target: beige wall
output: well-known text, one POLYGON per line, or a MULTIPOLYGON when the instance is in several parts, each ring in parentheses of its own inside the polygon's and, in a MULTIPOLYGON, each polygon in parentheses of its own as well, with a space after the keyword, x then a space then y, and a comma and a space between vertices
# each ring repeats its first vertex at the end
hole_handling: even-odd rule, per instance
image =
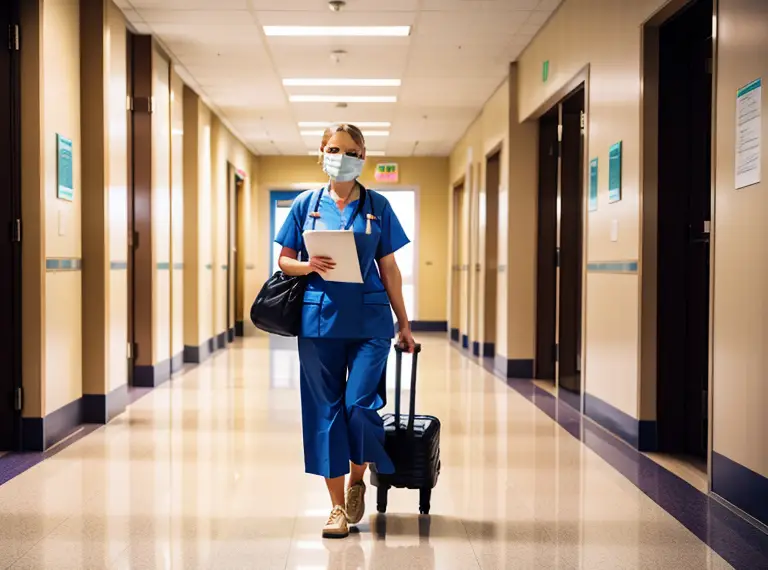
POLYGON ((82 155, 89 158, 82 161, 82 190, 83 298, 88 300, 83 306, 83 394, 107 394, 127 383, 126 351, 127 341, 127 137, 127 116, 125 101, 127 83, 126 62, 126 30, 122 14, 109 0, 81 0, 81 71, 82 155))
MULTIPOLYGON (((449 225, 448 220, 449 204, 444 190, 448 185, 448 160, 444 158, 387 158, 384 162, 397 162, 401 172, 398 186, 418 188, 417 202, 419 210, 416 258, 417 270, 417 315, 408 317, 414 320, 431 321, 447 321, 447 286, 449 225)), ((257 213, 256 228, 257 257, 255 274, 248 273, 247 291, 254 295, 268 276, 271 244, 270 227, 270 191, 315 188, 328 183, 316 157, 284 157, 262 156, 257 159, 258 199, 254 209, 257 213)), ((386 187, 374 180, 375 159, 369 159, 361 178, 363 184, 373 189, 386 187)))
POLYGON ((171 259, 170 269, 171 287, 171 356, 176 357, 184 352, 184 147, 184 84, 176 72, 172 70, 171 77, 170 115, 171 145, 170 233, 171 259))
MULTIPOLYGON (((608 261, 634 261, 639 259, 640 215, 640 111, 641 25, 665 3, 661 0, 640 0, 630 3, 606 2, 599 0, 567 0, 531 44, 519 60, 520 78, 518 107, 521 119, 534 118, 553 102, 552 97, 570 83, 585 67, 589 66, 587 147, 589 158, 599 158, 599 210, 589 215, 586 231, 587 262, 608 261), (608 148, 617 141, 623 141, 623 197, 620 203, 608 204, 607 178, 608 148), (550 78, 545 84, 542 80, 541 68, 545 60, 550 60, 550 78), (617 242, 610 241, 610 227, 613 220, 619 224, 619 238, 617 242)), ((586 287, 585 388, 588 393, 601 399, 632 417, 639 418, 639 278, 637 274, 588 273, 586 287)))
POLYGON ((155 274, 153 281, 153 363, 165 362, 171 358, 171 272, 169 268, 171 261, 171 183, 170 80, 171 68, 169 60, 155 48, 152 55, 154 109, 152 115, 152 237, 153 257, 152 270, 155 274))
POLYGON ((247 149, 214 114, 212 119, 211 138, 211 180, 213 244, 214 257, 213 266, 214 330, 211 336, 225 332, 227 328, 227 268, 230 262, 227 243, 228 221, 228 195, 231 171, 228 166, 230 164, 246 173, 246 185, 251 177, 250 173, 252 164, 251 155, 247 149))
MULTIPOLYGON (((43 32, 42 36, 43 118, 40 131, 44 146, 42 163, 45 212, 45 258, 82 258, 81 226, 81 204, 82 200, 81 169, 82 150, 80 131, 80 69, 79 4, 77 0, 46 0, 42 12, 43 32), (74 202, 66 202, 57 198, 57 133, 73 140, 74 202)), ((44 358, 46 362, 44 412, 50 413, 82 396, 82 320, 81 313, 82 291, 82 274, 78 271, 47 272, 45 276, 44 358)))
POLYGON ((519 121, 516 106, 518 78, 517 66, 512 66, 510 74, 485 105, 480 114, 450 154, 450 192, 464 178, 463 215, 459 223, 459 264, 468 269, 461 272, 459 291, 455 292, 460 304, 459 330, 469 335, 471 341, 486 342, 484 316, 489 309, 497 313, 495 341, 496 352, 499 356, 515 360, 531 360, 534 349, 535 255, 536 209, 536 129, 519 121), (488 216, 498 216, 497 255, 497 299, 485 299, 487 235, 488 216), (487 157, 501 150, 498 210, 487 210, 486 166, 487 157))
MULTIPOLYGON (((219 120, 191 89, 185 87, 183 120, 184 138, 184 237, 185 257, 184 346, 198 347, 213 337, 226 331, 226 271, 223 267, 228 265, 227 238, 227 196, 229 164, 246 173, 246 188, 250 188, 252 183, 251 173, 256 162, 250 152, 219 120)), ((244 201, 245 236, 250 236, 253 216, 250 210, 252 203, 249 195, 244 201)), ((245 264, 253 264, 256 256, 246 239, 245 264)))
MULTIPOLYGON (((716 157, 714 242, 713 419, 713 450, 764 476, 768 476, 768 416, 764 413, 768 403, 768 389, 765 381, 768 365, 765 348, 768 343, 768 332, 764 324, 768 318, 768 261, 762 249, 768 241, 764 212, 768 206, 767 190, 768 152, 765 142, 768 138, 768 100, 764 83, 768 78, 768 36, 765 32, 768 17, 763 0, 720 0, 718 23, 716 157), (762 183, 735 191, 735 177, 736 90, 759 77, 763 79, 762 114, 762 183)), ((718 490, 717 470, 713 487, 718 490)))
POLYGON ((128 292, 127 271, 123 268, 127 262, 128 250, 127 222, 128 218, 127 189, 128 164, 127 159, 127 137, 128 119, 125 107, 125 98, 127 90, 126 31, 123 14, 111 1, 107 0, 107 14, 109 50, 108 71, 108 91, 109 105, 108 135, 109 145, 108 226, 109 260, 116 263, 110 272, 108 313, 109 317, 109 356, 108 391, 112 391, 127 383, 127 369, 126 365, 128 313, 127 298, 128 292))

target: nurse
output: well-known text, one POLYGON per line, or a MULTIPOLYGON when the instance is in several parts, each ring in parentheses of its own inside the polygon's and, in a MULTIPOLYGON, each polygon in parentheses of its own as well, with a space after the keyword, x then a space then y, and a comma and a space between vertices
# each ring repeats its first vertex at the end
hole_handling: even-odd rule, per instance
POLYGON ((368 464, 375 464, 380 473, 393 473, 394 467, 384 448, 384 429, 378 412, 386 403, 386 364, 394 334, 393 309, 399 325, 399 342, 411 352, 415 346, 404 304, 401 274, 394 256, 409 240, 388 201, 378 193, 364 188, 357 180, 361 174, 366 156, 365 140, 360 130, 352 125, 338 125, 326 130, 320 146, 323 168, 331 180, 325 188, 302 193, 295 201, 289 216, 275 239, 282 247, 279 264, 284 273, 291 276, 309 275, 302 313, 302 327, 298 342, 301 371, 300 380, 304 450, 306 473, 324 476, 333 508, 323 531, 323 538, 343 538, 349 535, 349 526, 359 523, 364 516, 366 487, 363 478, 368 464), (326 282, 322 275, 335 267, 335 261, 327 258, 308 258, 303 239, 304 230, 341 230, 353 231, 364 284, 326 282))

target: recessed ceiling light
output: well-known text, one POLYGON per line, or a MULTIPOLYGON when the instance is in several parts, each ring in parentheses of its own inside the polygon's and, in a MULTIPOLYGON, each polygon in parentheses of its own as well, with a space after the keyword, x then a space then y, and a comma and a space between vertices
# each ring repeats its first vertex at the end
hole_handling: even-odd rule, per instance
POLYGON ((360 128, 387 128, 391 127, 391 122, 366 122, 344 121, 340 121, 338 122, 299 122, 298 126, 301 128, 326 128, 332 125, 344 123, 347 124, 352 124, 360 128))
POLYGON ((406 37, 410 35, 411 26, 264 26, 264 32, 267 37, 285 37, 289 36, 310 37, 324 36, 333 37, 367 36, 370 37, 406 37))
MULTIPOLYGON (((386 137, 390 135, 389 131, 364 131, 363 134, 365 138, 372 137, 386 137)), ((324 130, 306 130, 299 133, 304 137, 320 137, 324 135, 324 130)))
POLYGON ((354 96, 332 95, 291 95, 289 98, 290 101, 296 103, 397 103, 397 96, 354 96))
POLYGON ((360 79, 328 78, 324 79, 320 78, 315 79, 311 78, 292 78, 283 80, 283 85, 289 87, 399 87, 402 83, 400 79, 360 79))

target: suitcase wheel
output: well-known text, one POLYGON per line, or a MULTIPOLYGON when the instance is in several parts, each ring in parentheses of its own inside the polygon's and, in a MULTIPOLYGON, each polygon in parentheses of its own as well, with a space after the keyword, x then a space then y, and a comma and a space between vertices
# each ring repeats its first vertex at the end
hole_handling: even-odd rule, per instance
POLYGON ((378 513, 382 514, 386 513, 388 500, 388 487, 380 486, 377 490, 377 509, 378 513))
POLYGON ((420 491, 420 501, 419 510, 420 514, 425 515, 429 515, 431 506, 431 497, 432 489, 421 488, 420 491))

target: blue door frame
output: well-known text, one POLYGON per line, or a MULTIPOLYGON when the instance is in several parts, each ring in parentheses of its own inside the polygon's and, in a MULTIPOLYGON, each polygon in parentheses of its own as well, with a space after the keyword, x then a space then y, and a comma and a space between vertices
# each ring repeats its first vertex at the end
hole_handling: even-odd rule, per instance
POLYGON ((292 190, 288 191, 282 190, 274 190, 270 192, 270 258, 269 271, 271 272, 272 268, 274 265, 273 240, 277 229, 275 226, 275 217, 277 201, 294 200, 300 195, 302 191, 296 191, 292 190))

